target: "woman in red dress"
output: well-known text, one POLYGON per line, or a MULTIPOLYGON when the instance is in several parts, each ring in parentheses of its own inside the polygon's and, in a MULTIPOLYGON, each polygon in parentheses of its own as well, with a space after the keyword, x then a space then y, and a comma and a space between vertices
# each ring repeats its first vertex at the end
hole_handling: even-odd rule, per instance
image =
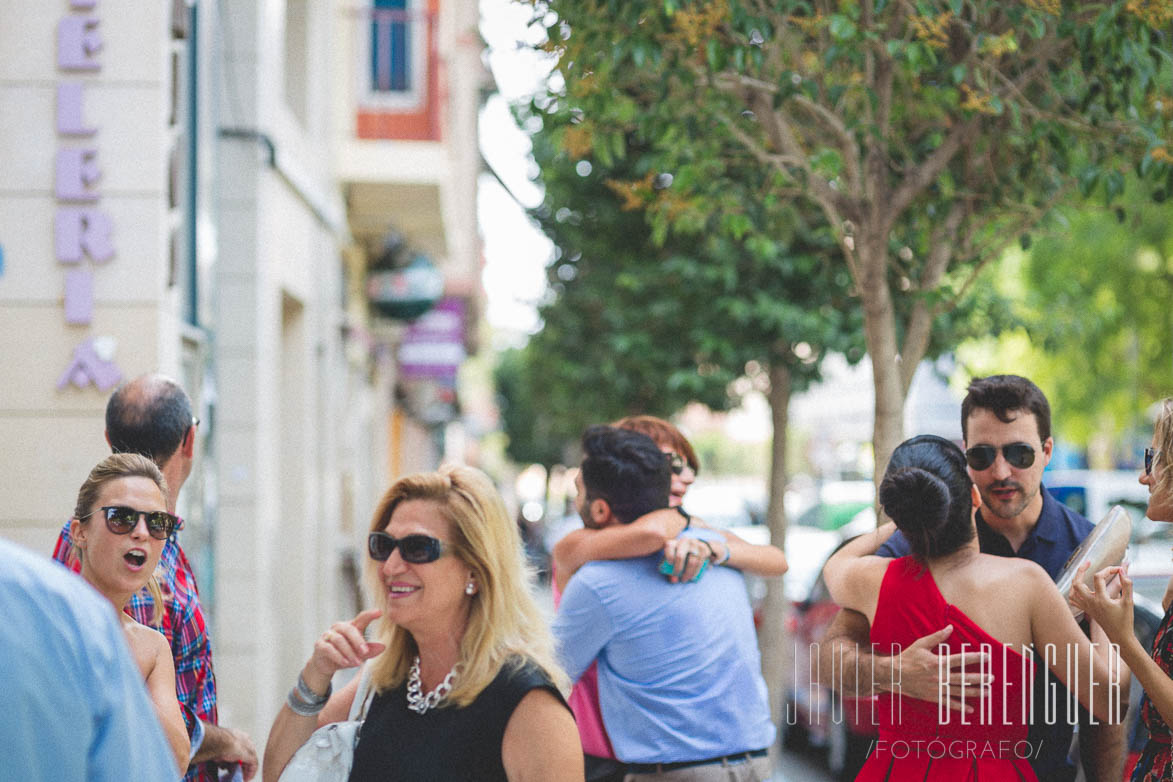
MULTIPOLYGON (((945 696, 943 706, 898 695, 882 694, 878 703, 879 737, 858 780, 1036 780, 1027 760, 1035 750, 1026 740, 1031 716, 1043 720, 1048 704, 1031 703, 1032 647, 1047 649, 1046 660, 1054 675, 1100 720, 1120 720, 1127 698, 1111 686, 1128 678, 1104 642, 1094 647, 1079 629, 1065 601, 1043 569, 1029 560, 981 554, 973 518, 981 499, 967 472, 964 454, 955 444, 937 436, 921 435, 902 443, 893 453, 879 491, 880 505, 893 521, 845 545, 825 566, 824 579, 837 604, 863 612, 871 622, 871 640, 878 652, 896 652, 925 635, 952 626, 939 654, 986 651, 986 664, 972 671, 966 682, 986 681, 986 697, 966 702, 945 696), (903 532, 915 554, 892 560, 873 555, 897 527, 903 532)), ((1093 626, 1093 640, 1106 641, 1100 628, 1093 626)))

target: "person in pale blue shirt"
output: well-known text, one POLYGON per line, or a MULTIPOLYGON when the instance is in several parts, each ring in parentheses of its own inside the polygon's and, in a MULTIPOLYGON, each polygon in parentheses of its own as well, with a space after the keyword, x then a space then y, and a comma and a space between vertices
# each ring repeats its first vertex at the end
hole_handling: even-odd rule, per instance
MULTIPOLYGON (((768 748, 775 739, 748 597, 740 572, 715 566, 697 583, 671 584, 659 571, 660 555, 635 559, 591 562, 581 568, 569 582, 553 624, 561 663, 575 680, 597 657, 599 696, 604 723, 617 757, 626 764, 627 779, 752 782, 769 778, 768 748)), ((583 437, 584 459, 578 477, 578 509, 587 527, 599 528, 629 522, 668 503, 670 467, 654 441, 639 433, 608 427, 591 427, 583 437)), ((719 532, 689 529, 689 534, 720 540, 719 532)))
POLYGON ((0 538, 0 690, 4 697, 0 718, 0 777, 25 782, 161 782, 181 778, 170 748, 163 735, 140 674, 109 602, 68 569, 0 538))

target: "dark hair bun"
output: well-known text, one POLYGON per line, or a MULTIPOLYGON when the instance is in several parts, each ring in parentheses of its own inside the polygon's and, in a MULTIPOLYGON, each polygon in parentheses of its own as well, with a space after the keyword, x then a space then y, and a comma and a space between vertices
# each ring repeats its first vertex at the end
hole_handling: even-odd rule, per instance
POLYGON ((945 523, 950 505, 950 494, 948 485, 939 477, 919 467, 905 467, 893 471, 882 481, 879 492, 880 502, 886 514, 894 520, 899 528, 905 531, 906 535, 916 539, 934 531, 945 523))

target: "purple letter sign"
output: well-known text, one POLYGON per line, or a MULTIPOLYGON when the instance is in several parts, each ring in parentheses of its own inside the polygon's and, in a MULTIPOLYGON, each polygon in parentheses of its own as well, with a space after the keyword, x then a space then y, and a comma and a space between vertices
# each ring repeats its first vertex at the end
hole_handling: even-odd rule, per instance
MULTIPOLYGON (((71 266, 65 273, 64 310, 66 324, 87 325, 92 322, 94 306, 94 276, 92 267, 81 265, 86 256, 94 263, 104 263, 114 256, 113 223, 107 214, 93 207, 59 205, 54 222, 54 245, 57 262, 71 266)), ((96 147, 58 148, 55 169, 55 193, 59 202, 96 202, 100 196, 96 186, 101 177, 96 147)), ((57 66, 62 71, 99 71, 101 66, 97 56, 102 48, 102 39, 98 29, 99 21, 95 16, 68 15, 60 20, 57 30, 57 66)), ((71 383, 80 388, 93 384, 104 392, 121 380, 122 373, 113 360, 114 342, 109 338, 88 338, 75 348, 73 360, 59 380, 57 388, 62 390, 71 383)), ((96 136, 97 129, 86 125, 84 118, 84 83, 63 81, 57 86, 56 129, 59 136, 83 137, 96 136)), ((87 12, 95 8, 96 0, 70 0, 71 10, 87 12)))

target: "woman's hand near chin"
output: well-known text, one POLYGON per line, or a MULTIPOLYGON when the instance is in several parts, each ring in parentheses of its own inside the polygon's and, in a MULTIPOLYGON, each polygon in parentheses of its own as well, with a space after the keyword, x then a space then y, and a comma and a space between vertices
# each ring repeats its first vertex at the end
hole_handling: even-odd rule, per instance
MULTIPOLYGON (((318 638, 311 655, 301 673, 301 682, 317 695, 324 695, 329 691, 333 674, 340 669, 357 666, 385 651, 385 644, 365 641, 364 632, 369 624, 383 614, 379 608, 361 612, 351 621, 336 623, 318 638)), ((262 775, 264 782, 276 782, 296 750, 306 741, 317 727, 345 719, 355 696, 360 676, 355 678, 339 691, 331 693, 328 701, 315 713, 295 714, 288 704, 280 710, 271 727, 262 762, 262 775)))
POLYGON ((303 681, 310 689, 319 694, 325 693, 335 672, 342 669, 359 666, 366 660, 373 658, 384 651, 385 644, 366 641, 364 634, 370 623, 382 615, 381 609, 370 609, 359 613, 351 621, 335 623, 317 639, 312 654, 302 672, 303 681))

